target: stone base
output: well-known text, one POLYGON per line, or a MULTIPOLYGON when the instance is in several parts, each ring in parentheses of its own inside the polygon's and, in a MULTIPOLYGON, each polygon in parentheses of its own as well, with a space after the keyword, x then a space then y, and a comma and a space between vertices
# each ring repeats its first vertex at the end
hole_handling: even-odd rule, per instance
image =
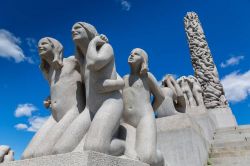
POLYGON ((208 111, 198 111, 200 112, 196 111, 198 112, 192 112, 188 113, 191 118, 200 126, 204 134, 205 139, 209 142, 213 139, 214 133, 216 129, 216 125, 215 122, 209 114, 208 111))
POLYGON ((0 165, 1 166, 149 166, 149 165, 138 161, 110 156, 105 154, 89 151, 85 151, 83 152, 74 152, 65 154, 55 155, 48 156, 35 158, 33 159, 29 159, 16 161, 8 162, 1 164, 0 165))
POLYGON ((208 109, 208 111, 212 119, 214 119, 216 126, 217 129, 220 128, 234 127, 238 126, 235 117, 232 112, 230 108, 228 107, 223 107, 225 108, 220 108, 208 109))
POLYGON ((213 134, 213 128, 209 129, 209 127, 205 127, 209 120, 209 114, 205 113, 197 115, 185 114, 180 114, 168 117, 160 118, 157 119, 157 142, 159 150, 161 151, 163 155, 165 160, 168 165, 175 166, 201 166, 207 164, 208 153, 210 146, 208 135, 210 137, 212 131, 213 134), (201 125, 197 124, 198 121, 201 125))

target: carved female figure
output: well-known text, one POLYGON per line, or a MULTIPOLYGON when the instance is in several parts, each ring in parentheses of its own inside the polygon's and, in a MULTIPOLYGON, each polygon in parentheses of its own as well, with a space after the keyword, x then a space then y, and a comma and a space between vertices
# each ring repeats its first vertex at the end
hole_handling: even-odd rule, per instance
POLYGON ((131 154, 125 154, 129 152, 127 151, 127 146, 124 154, 133 158, 138 159, 143 162, 153 165, 163 165, 164 162, 161 153, 157 149, 156 127, 156 123, 153 111, 157 109, 164 99, 164 96, 160 88, 157 84, 157 82, 153 75, 148 71, 148 57, 146 52, 139 48, 135 48, 131 53, 128 59, 131 71, 129 75, 124 76, 125 88, 124 86, 123 92, 124 110, 123 119, 125 123, 136 129, 135 147, 135 153, 133 157, 131 154), (153 109, 150 101, 150 95, 153 94, 155 98, 153 109))
POLYGON ((67 58, 63 58, 63 47, 60 42, 53 38, 45 37, 40 40, 38 45, 40 58, 41 58, 41 63, 40 67, 45 77, 49 84, 50 88, 50 100, 45 102, 45 105, 50 107, 52 115, 34 136, 22 155, 22 159, 43 156, 52 154, 53 148, 56 143, 66 129, 70 124, 80 113, 83 109, 85 105, 85 97, 83 91, 83 86, 79 70, 79 66, 76 59, 72 56, 67 58))
POLYGON ((60 153, 66 152, 72 150, 82 141, 85 150, 89 150, 96 151, 108 154, 116 154, 116 148, 120 147, 118 141, 113 139, 116 129, 118 128, 123 109, 123 105, 122 96, 120 91, 123 87, 124 83, 122 79, 120 79, 116 71, 113 50, 111 46, 104 35, 99 36, 94 26, 84 22, 78 22, 72 26, 72 37, 77 49, 76 57, 80 65, 82 78, 85 84, 86 92, 86 106, 83 112, 78 116, 67 130, 59 141, 56 146, 56 150, 60 153), (64 149, 66 145, 68 148, 64 149))

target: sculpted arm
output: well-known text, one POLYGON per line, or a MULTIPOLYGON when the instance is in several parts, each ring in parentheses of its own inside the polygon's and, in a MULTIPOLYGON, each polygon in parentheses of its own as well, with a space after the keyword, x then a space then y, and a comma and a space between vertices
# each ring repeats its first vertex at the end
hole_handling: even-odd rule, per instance
POLYGON ((92 62, 89 66, 92 69, 97 71, 98 70, 99 70, 105 66, 113 59, 114 59, 114 54, 113 49, 110 44, 106 43, 100 36, 97 36, 90 42, 88 50, 89 58, 90 58, 92 62))
POLYGON ((124 82, 122 78, 118 75, 117 74, 117 78, 116 80, 108 79, 107 79, 103 81, 105 82, 101 83, 101 88, 100 86, 99 92, 102 93, 110 92, 112 91, 119 90, 123 89, 124 85, 124 82))
POLYGON ((153 75, 149 72, 148 73, 148 82, 150 89, 151 92, 154 96, 154 102, 153 109, 156 110, 160 105, 163 102, 164 98, 165 98, 161 88, 158 86, 157 81, 153 75))

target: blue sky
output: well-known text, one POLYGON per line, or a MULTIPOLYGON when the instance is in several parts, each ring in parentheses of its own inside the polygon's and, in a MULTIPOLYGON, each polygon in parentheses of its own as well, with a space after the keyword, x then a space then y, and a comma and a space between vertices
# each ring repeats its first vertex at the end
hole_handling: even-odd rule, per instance
POLYGON ((71 26, 78 21, 84 21, 93 24, 100 33, 106 34, 115 51, 117 71, 123 76, 130 71, 127 62, 127 57, 133 48, 140 47, 146 50, 149 56, 149 68, 159 81, 166 74, 170 73, 179 76, 193 74, 188 47, 184 30, 183 18, 187 12, 194 11, 198 14, 207 38, 214 60, 217 65, 230 104, 239 124, 246 124, 250 123, 250 49, 250 1, 246 0, 211 0, 207 1, 203 0, 109 0, 102 1, 98 0, 44 1, 18 0, 3 0, 0 7, 0 91, 0 144, 9 144, 16 153, 18 159, 35 132, 50 113, 44 108, 42 102, 49 94, 49 88, 39 69, 39 60, 36 45, 40 38, 48 36, 58 39, 64 46, 65 56, 74 55, 74 46, 71 37, 71 26))

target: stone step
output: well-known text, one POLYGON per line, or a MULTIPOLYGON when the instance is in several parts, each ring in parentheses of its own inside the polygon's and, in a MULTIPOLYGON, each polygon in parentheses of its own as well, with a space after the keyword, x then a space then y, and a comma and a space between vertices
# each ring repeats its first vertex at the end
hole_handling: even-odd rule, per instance
POLYGON ((216 129, 216 133, 228 132, 236 130, 237 127, 226 127, 228 128, 224 128, 216 129))
POLYGON ((218 135, 214 135, 213 140, 218 140, 222 139, 227 140, 230 138, 230 139, 241 138, 250 137, 250 133, 245 134, 247 133, 240 133, 242 134, 238 133, 233 133, 235 134, 230 134, 218 135))
POLYGON ((250 133, 250 129, 235 129, 237 130, 233 130, 225 132, 220 132, 216 131, 215 130, 214 135, 223 135, 228 134, 241 133, 250 133))
POLYGON ((208 155, 212 158, 228 157, 233 157, 246 156, 250 156, 250 150, 235 150, 237 151, 229 150, 224 150, 226 151, 214 152, 213 152, 208 155))
POLYGON ((243 126, 233 127, 227 128, 217 129, 215 132, 215 134, 222 134, 227 133, 242 132, 250 132, 250 125, 245 125, 243 126))
POLYGON ((213 138, 212 142, 220 141, 229 142, 233 140, 244 140, 249 141, 250 139, 249 140, 250 136, 250 133, 244 134, 246 133, 241 133, 243 134, 236 134, 220 135, 215 135, 213 138))
POLYGON ((248 141, 244 140, 243 141, 239 141, 225 142, 217 142, 212 144, 211 147, 212 148, 228 147, 235 147, 241 144, 245 144, 250 143, 248 141))
POLYGON ((249 166, 250 164, 250 156, 242 156, 238 157, 226 157, 214 158, 210 158, 209 161, 210 162, 212 166, 249 166))
POLYGON ((239 145, 231 146, 215 147, 211 148, 211 153, 218 153, 226 151, 234 151, 249 150, 250 152, 250 143, 248 142, 240 144, 239 145))
POLYGON ((250 142, 249 140, 250 140, 248 137, 238 137, 234 138, 227 138, 223 140, 224 139, 212 140, 211 143, 211 147, 219 147, 232 146, 236 146, 242 143, 246 142, 250 142))

